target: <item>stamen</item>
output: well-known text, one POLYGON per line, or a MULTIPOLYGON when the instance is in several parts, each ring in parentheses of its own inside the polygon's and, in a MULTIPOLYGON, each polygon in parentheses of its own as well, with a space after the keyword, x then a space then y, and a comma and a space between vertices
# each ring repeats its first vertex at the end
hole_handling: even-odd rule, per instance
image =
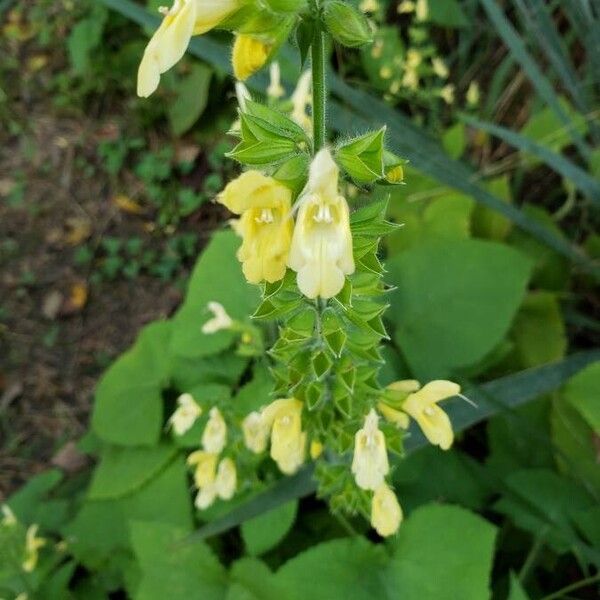
POLYGON ((329 205, 325 204, 320 204, 316 214, 313 217, 314 221, 318 223, 324 223, 329 224, 333 222, 333 217, 332 217, 329 205))
POLYGON ((260 216, 254 218, 257 223, 263 223, 267 224, 275 222, 274 221, 274 217, 271 209, 269 208, 262 208, 260 216))

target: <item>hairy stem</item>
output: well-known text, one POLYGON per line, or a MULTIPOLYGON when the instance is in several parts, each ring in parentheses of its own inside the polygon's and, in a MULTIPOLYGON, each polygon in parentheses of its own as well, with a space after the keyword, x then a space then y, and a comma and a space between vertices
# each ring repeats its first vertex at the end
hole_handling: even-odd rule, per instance
POLYGON ((316 153, 324 146, 326 134, 325 121, 326 99, 325 64, 324 41, 324 32, 320 29, 315 33, 311 48, 312 78, 312 89, 313 103, 312 107, 314 151, 316 153))

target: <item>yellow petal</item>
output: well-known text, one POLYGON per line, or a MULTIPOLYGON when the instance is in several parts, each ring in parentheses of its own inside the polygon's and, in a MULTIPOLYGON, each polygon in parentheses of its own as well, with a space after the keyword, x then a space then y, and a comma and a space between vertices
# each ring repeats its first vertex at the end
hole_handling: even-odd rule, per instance
POLYGON ((232 54, 232 64, 234 72, 234 76, 239 80, 244 81, 262 67, 267 60, 272 44, 267 44, 255 37, 244 34, 238 34, 235 38, 232 54))
POLYGON ((403 517, 402 511, 394 492, 384 483, 376 489, 372 499, 371 516, 371 524, 382 537, 387 537, 397 532, 403 517))

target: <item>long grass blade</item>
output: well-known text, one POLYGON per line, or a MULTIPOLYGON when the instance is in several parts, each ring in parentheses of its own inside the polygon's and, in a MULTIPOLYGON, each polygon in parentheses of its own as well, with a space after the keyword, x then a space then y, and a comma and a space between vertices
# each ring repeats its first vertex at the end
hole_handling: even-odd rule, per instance
POLYGON ((567 113, 563 110, 553 87, 529 53, 521 37, 502 11, 499 5, 493 0, 480 0, 489 18, 495 27, 498 34, 503 40, 525 72, 534 88, 547 105, 552 109, 561 121, 567 128, 581 155, 588 161, 591 155, 591 150, 577 129, 567 113))
MULTIPOLYGON (((590 363, 600 360, 600 350, 574 354, 559 362, 519 372, 481 385, 468 387, 463 394, 478 406, 475 409, 459 397, 449 401, 443 408, 449 413, 455 432, 460 432, 500 412, 513 409, 557 388, 567 380, 590 363)), ((316 488, 312 476, 312 467, 308 466, 292 477, 280 480, 269 489, 228 513, 224 516, 201 527, 188 537, 186 541, 197 541, 220 534, 248 520, 275 508, 291 500, 313 494, 316 488)), ((427 445, 427 441, 419 429, 411 426, 410 434, 405 441, 405 449, 407 453, 412 453, 427 445)))
POLYGON ((539 158, 549 167, 571 181, 595 203, 600 206, 600 183, 585 171, 565 157, 539 144, 520 134, 498 125, 482 121, 465 114, 460 114, 461 120, 475 128, 485 131, 501 139, 510 145, 522 151, 527 152, 539 158))

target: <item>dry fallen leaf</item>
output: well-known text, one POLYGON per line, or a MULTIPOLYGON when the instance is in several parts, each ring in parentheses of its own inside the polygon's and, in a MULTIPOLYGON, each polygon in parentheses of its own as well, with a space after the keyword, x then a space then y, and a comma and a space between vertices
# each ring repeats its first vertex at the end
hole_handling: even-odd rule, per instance
POLYGON ((34 72, 39 70, 43 68, 47 65, 48 61, 48 57, 42 54, 38 54, 29 58, 27 64, 28 70, 34 72))
POLYGON ((12 179, 8 178, 4 178, 0 180, 0 196, 8 196, 12 191, 17 183, 12 179))
POLYGON ((61 310, 61 314, 66 315, 73 314, 82 310, 86 303, 88 298, 88 288, 86 283, 82 281, 79 281, 71 285, 69 295, 63 304, 61 310))
POLYGON ((142 214, 144 211, 143 207, 129 197, 120 193, 112 198, 112 202, 121 210, 128 213, 133 214, 142 214))
POLYGON ((68 473, 74 473, 86 467, 89 461, 86 455, 79 451, 74 442, 68 442, 52 457, 51 464, 63 470, 68 473))
POLYGON ((184 162, 185 163, 190 163, 194 162, 200 152, 200 146, 193 144, 181 144, 176 149, 176 154, 175 158, 178 163, 184 162))
POLYGON ((54 320, 57 316, 63 302, 63 295, 57 290, 51 290, 45 297, 42 304, 41 311, 42 313, 47 319, 54 320))
POLYGON ((87 239, 91 234, 92 228, 89 220, 82 218, 70 217, 66 221, 67 232, 64 239, 67 244, 74 246, 79 244, 87 239))

